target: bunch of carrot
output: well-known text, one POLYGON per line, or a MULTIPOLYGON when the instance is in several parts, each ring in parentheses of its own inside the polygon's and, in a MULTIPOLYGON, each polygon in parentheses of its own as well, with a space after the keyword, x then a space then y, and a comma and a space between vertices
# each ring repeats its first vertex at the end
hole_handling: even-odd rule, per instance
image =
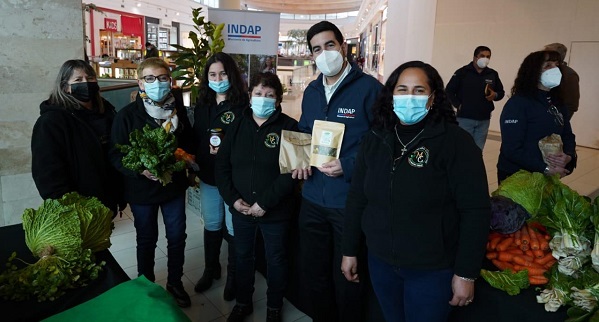
POLYGON ((531 285, 539 285, 546 284, 549 280, 543 275, 557 261, 552 255, 549 245, 550 235, 545 232, 544 227, 537 224, 527 224, 525 223, 521 229, 511 234, 501 234, 494 232, 489 235, 489 240, 487 244, 487 252, 486 257, 498 268, 502 270, 510 269, 514 272, 518 272, 522 270, 528 270, 529 281, 531 285))

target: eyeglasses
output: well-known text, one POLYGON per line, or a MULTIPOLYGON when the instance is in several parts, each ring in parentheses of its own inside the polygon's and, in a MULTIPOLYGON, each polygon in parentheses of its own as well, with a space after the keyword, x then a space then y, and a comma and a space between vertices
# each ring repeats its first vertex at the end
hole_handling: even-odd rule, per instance
POLYGON ((143 76, 142 79, 147 83, 154 83, 157 78, 159 82, 170 82, 170 76, 166 74, 156 76, 152 75, 143 76))
POLYGON ((548 101, 550 105, 548 111, 548 113, 554 116, 554 120, 557 125, 562 126, 564 125, 564 118, 562 113, 560 113, 556 106, 552 104, 551 100, 548 97, 548 101))

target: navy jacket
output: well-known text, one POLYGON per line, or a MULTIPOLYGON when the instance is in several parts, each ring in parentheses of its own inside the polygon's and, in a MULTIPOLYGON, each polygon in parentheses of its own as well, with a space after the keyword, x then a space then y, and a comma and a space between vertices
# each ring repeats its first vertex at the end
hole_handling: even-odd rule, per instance
POLYGON ((343 255, 356 256, 360 248, 360 235, 364 232, 369 253, 392 265, 404 268, 427 270, 452 268, 458 276, 474 278, 478 276, 485 250, 485 246, 489 232, 490 206, 486 173, 482 156, 470 135, 455 124, 427 122, 423 132, 403 157, 394 160, 397 139, 394 132, 374 129, 365 136, 356 158, 356 165, 347 201, 343 239, 343 255))
MULTIPOLYGON (((117 114, 112 127, 112 138, 111 161, 114 167, 124 175, 125 200, 132 204, 157 204, 171 200, 185 193, 188 186, 186 171, 180 171, 172 173, 172 182, 164 186, 158 181, 153 181, 140 174, 126 168, 122 165, 123 154, 115 146, 115 144, 130 144, 129 135, 133 130, 137 129, 141 130, 146 125, 150 125, 153 129, 160 126, 146 111, 142 100, 138 94, 135 101, 121 109, 117 114)), ((179 89, 173 89, 173 93, 176 99, 177 114, 179 121, 178 128, 174 133, 177 138, 178 146, 186 151, 192 151, 192 130, 191 125, 187 116, 187 111, 183 105, 181 93, 179 89)))
POLYGON ((510 175, 521 169, 531 172, 543 172, 547 165, 543 160, 538 144, 539 140, 554 133, 560 135, 562 139, 564 152, 573 158, 567 168, 572 171, 576 164, 575 139, 568 117, 568 110, 562 105, 554 102, 563 117, 563 126, 558 123, 553 115, 548 112, 550 107, 547 98, 550 94, 546 91, 538 90, 533 97, 516 94, 509 99, 503 109, 500 119, 500 123, 502 142, 497 166, 498 170, 505 172, 510 175))
POLYGON ((317 168, 312 167, 312 176, 305 181, 302 190, 303 197, 316 204, 324 207, 341 209, 345 207, 345 203, 354 166, 355 158, 361 138, 370 128, 370 124, 373 118, 372 106, 382 87, 377 80, 361 71, 356 65, 352 64, 351 70, 333 94, 328 105, 326 101, 322 74, 315 80, 311 82, 305 90, 302 103, 302 113, 299 123, 299 128, 301 132, 311 133, 315 120, 322 120, 345 123, 345 130, 340 155, 340 159, 344 175, 334 178, 323 175, 317 168))
POLYGON ((286 130, 297 131, 297 121, 278 110, 273 113, 266 122, 259 127, 253 119, 251 109, 247 107, 242 116, 229 127, 229 133, 225 138, 217 154, 215 168, 216 180, 219 192, 233 215, 245 216, 234 209, 233 204, 240 198, 250 204, 256 203, 266 211, 265 215, 257 220, 264 221, 272 221, 289 219, 293 213, 292 208, 294 204, 291 199, 295 181, 291 178, 291 174, 280 174, 278 162, 279 158, 281 131, 286 130))
POLYGON ((485 99, 485 86, 488 84, 497 94, 495 101, 499 101, 504 97, 505 93, 503 86, 497 72, 490 68, 486 67, 479 74, 471 62, 456 71, 446 86, 446 91, 449 99, 453 106, 458 108, 457 117, 479 120, 489 120, 491 117, 491 113, 494 109, 494 103, 485 99))

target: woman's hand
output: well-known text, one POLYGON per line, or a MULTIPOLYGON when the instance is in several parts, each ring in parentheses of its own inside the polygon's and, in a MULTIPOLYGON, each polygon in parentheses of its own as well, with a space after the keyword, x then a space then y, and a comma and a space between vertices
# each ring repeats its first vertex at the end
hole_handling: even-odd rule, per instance
POLYGON ((240 198, 233 204, 234 209, 241 213, 245 215, 249 215, 250 207, 250 205, 242 199, 240 198))
POLYGON ((215 155, 218 153, 219 147, 215 147, 209 146, 210 152, 210 154, 215 155))
POLYGON ((550 167, 563 168, 565 168, 568 163, 572 160, 572 157, 562 152, 554 154, 548 154, 546 157, 547 162, 548 162, 550 167))
POLYGON ((249 214, 255 217, 260 217, 264 216, 265 212, 257 203, 254 203, 249 210, 248 214, 249 214))
POLYGON ((550 175, 559 174, 560 178, 561 178, 571 173, 570 172, 570 171, 561 167, 559 167, 549 166, 549 170, 548 174, 550 175))
POLYGON ((147 170, 144 170, 141 174, 145 176, 147 178, 153 181, 158 181, 158 178, 156 176, 146 169, 147 170))
POLYGON ((341 269, 342 273, 348 281, 358 283, 359 281, 359 276, 357 272, 358 263, 357 258, 358 257, 343 256, 341 265, 341 269))
POLYGON ((308 177, 312 175, 311 167, 309 167, 305 169, 296 169, 292 170, 292 178, 295 179, 303 180, 304 179, 308 179, 308 177))
POLYGON ((452 284, 453 296, 449 304, 453 306, 465 306, 469 304, 473 301, 474 297, 474 281, 468 281, 461 278, 454 274, 452 280, 452 284))

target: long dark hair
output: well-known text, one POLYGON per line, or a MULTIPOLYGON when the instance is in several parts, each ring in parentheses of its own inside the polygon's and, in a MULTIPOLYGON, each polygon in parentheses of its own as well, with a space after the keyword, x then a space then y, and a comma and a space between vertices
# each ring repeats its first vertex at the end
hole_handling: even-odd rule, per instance
MULTIPOLYGON (((68 81, 76 70, 84 71, 87 75, 96 77, 96 73, 90 64, 82 60, 67 60, 61 67, 54 83, 48 100, 51 105, 62 106, 66 109, 82 109, 82 106, 73 96, 66 92, 69 86, 68 81)), ((90 98, 100 114, 104 112, 103 102, 98 91, 98 96, 90 98)))
MULTIPOLYGON (((547 61, 554 61, 559 63, 561 61, 561 57, 559 53, 555 51, 538 51, 529 54, 522 63, 519 69, 511 91, 512 95, 534 96, 537 92, 543 64, 547 61)), ((552 90, 551 92, 552 97, 558 99, 557 95, 557 91, 552 90)))
POLYGON ((435 68, 428 64, 420 61, 411 61, 403 64, 393 71, 386 82, 381 92, 378 96, 373 106, 374 119, 373 124, 374 128, 392 130, 399 120, 393 110, 393 92, 399 78, 404 70, 410 68, 418 68, 424 71, 428 78, 427 82, 434 96, 434 101, 426 117, 434 122, 439 122, 443 121, 453 123, 457 123, 454 110, 447 98, 444 88, 443 80, 435 68))
POLYGON ((283 94, 283 88, 279 78, 277 75, 269 72, 260 72, 251 76, 249 88, 249 95, 251 98, 253 89, 257 86, 260 85, 267 87, 273 88, 277 97, 276 100, 276 109, 281 109, 280 103, 282 102, 283 94))
POLYGON ((209 106, 216 103, 216 92, 208 87, 208 75, 210 66, 215 63, 218 62, 222 63, 225 72, 226 72, 230 87, 227 93, 227 100, 236 105, 240 104, 245 105, 247 102, 247 96, 244 90, 244 83, 237 65, 233 59, 228 54, 221 52, 217 52, 208 59, 204 69, 203 78, 200 84, 199 90, 198 101, 199 106, 209 106))

